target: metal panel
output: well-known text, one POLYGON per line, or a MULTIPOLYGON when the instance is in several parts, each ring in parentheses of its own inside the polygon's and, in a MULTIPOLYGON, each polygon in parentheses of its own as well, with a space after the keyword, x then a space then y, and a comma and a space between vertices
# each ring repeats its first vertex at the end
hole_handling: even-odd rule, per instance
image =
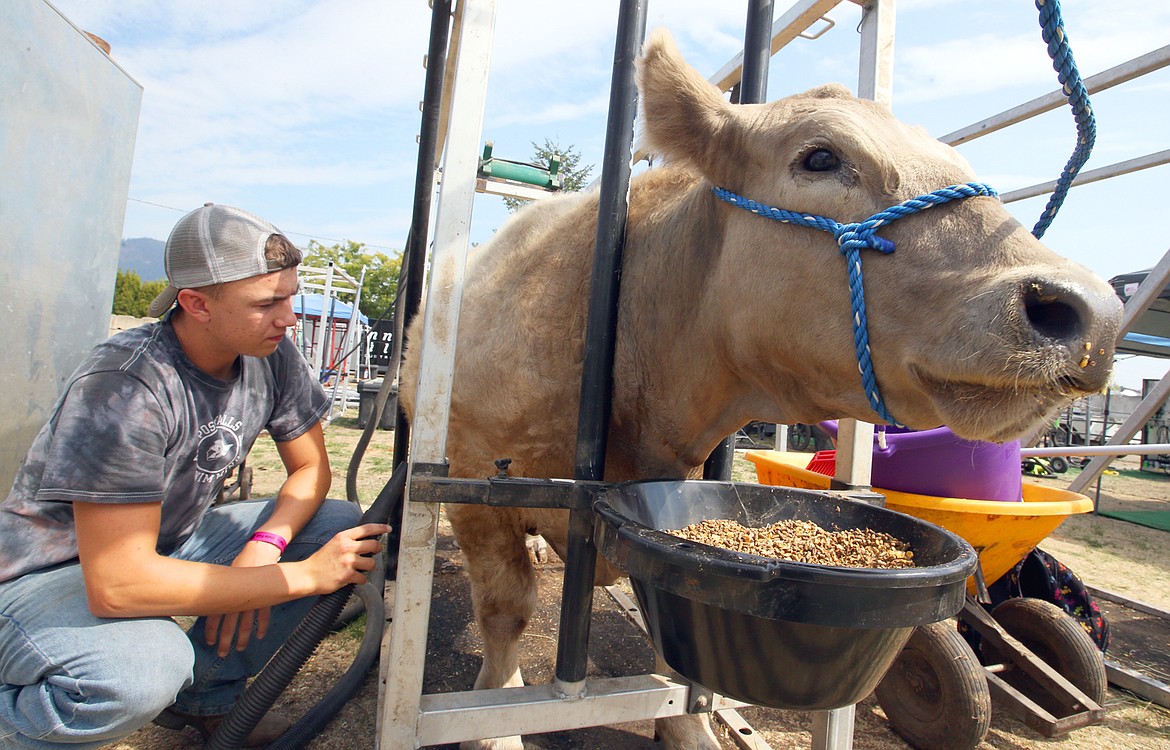
POLYGON ((456 342, 472 213, 495 21, 495 0, 464 0, 457 7, 458 57, 447 65, 454 73, 454 89, 451 100, 451 121, 435 223, 434 242, 422 338, 414 422, 411 437, 411 467, 402 521, 397 584, 387 656, 392 668, 384 693, 379 748, 415 747, 422 689, 439 505, 413 501, 413 474, 420 464, 442 465, 445 460, 456 342))
MULTIPOLYGON (((684 714, 691 685, 676 678, 658 674, 589 679, 589 691, 578 697, 567 700, 554 683, 425 695, 421 701, 423 711, 419 722, 418 745, 423 747, 484 738, 504 737, 515 733, 532 734, 677 716, 684 714)), ((748 704, 715 695, 713 709, 741 708, 748 704)))
POLYGON ((6 361, 0 373, 0 484, 6 491, 27 450, 70 374, 93 345, 107 337, 142 89, 140 85, 61 14, 44 0, 20 0, 0 4, 0 164, 0 255, 7 272, 0 277, 0 347, 6 361))

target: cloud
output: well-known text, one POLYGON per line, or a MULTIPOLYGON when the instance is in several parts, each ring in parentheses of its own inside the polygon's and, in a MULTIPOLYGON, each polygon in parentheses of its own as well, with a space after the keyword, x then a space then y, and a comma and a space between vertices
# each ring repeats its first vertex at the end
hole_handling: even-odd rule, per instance
POLYGON ((608 108, 609 96, 607 92, 582 101, 565 101, 549 103, 533 111, 512 111, 490 116, 487 123, 493 126, 505 126, 521 124, 532 126, 538 126, 575 121, 587 117, 595 119, 599 116, 604 118, 608 108))
MULTIPOLYGON (((956 13, 950 3, 935 4, 920 0, 907 9, 899 2, 899 11, 908 10, 899 29, 920 24, 935 28, 951 28, 957 15, 972 16, 969 28, 991 27, 983 33, 925 35, 913 32, 899 35, 896 45, 895 90, 898 103, 917 104, 965 98, 993 91, 1022 92, 1012 105, 1057 89, 1059 85, 1042 39, 1036 11, 1029 4, 1011 8, 997 2, 976 6, 965 4, 963 14, 956 13), (946 13, 934 13, 945 7, 946 13)), ((1170 21, 1170 7, 1133 0, 1116 0, 1106 5, 1079 0, 1065 1, 1062 12, 1067 37, 1082 78, 1091 75, 1163 46, 1170 21)))
MULTIPOLYGON (((400 246, 411 203, 429 18, 427 3, 374 0, 271 0, 265 3, 210 0, 52 0, 68 19, 111 42, 114 59, 145 88, 126 225, 131 236, 164 236, 181 213, 149 204, 190 208, 206 200, 236 201, 302 232, 392 246, 400 246)), ((589 2, 499 1, 483 137, 497 141, 497 153, 508 158, 527 158, 530 142, 549 138, 578 147, 585 163, 600 165, 619 0, 589 2)), ((1043 47, 1032 3, 899 0, 894 102, 899 113, 942 133, 1055 89, 1057 80, 1043 47)), ((1087 75, 1166 44, 1170 4, 1133 0, 1061 0, 1077 61, 1087 75)), ((746 1, 675 0, 650 3, 648 27, 668 26, 687 59, 705 74, 713 73, 742 48, 746 1)), ((838 25, 819 40, 795 42, 773 61, 770 89, 774 97, 830 80, 857 81, 857 5, 844 3, 830 13, 838 25)), ((1169 70, 1129 84, 1133 93, 1100 95, 1098 155, 1159 143, 1157 122, 1165 121, 1169 70)), ((975 151, 987 177, 1003 188, 1051 179, 1071 148, 1071 117, 1061 112, 1058 137, 1037 128, 995 142, 1001 153, 975 151)), ((494 199, 483 198, 476 208, 477 220, 496 221, 494 199)), ((474 231, 486 236, 495 225, 474 231)))

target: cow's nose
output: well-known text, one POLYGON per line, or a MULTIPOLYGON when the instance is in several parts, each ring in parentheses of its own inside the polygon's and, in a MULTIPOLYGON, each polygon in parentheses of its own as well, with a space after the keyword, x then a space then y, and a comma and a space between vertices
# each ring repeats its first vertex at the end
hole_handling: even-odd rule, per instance
POLYGON ((1070 279, 1032 278, 1021 284, 1019 298, 1024 320, 1039 344, 1063 344, 1069 351, 1071 369, 1086 390, 1094 390, 1104 386, 1098 382, 1097 372, 1107 376, 1112 362, 1115 342, 1121 319, 1121 304, 1111 288, 1102 282, 1087 286, 1070 279))
POLYGON ((1063 343, 1083 337, 1091 323, 1092 313, 1085 298, 1074 290, 1051 281, 1041 280, 1032 280, 1024 283, 1021 300, 1026 319, 1036 334, 1044 338, 1063 343))

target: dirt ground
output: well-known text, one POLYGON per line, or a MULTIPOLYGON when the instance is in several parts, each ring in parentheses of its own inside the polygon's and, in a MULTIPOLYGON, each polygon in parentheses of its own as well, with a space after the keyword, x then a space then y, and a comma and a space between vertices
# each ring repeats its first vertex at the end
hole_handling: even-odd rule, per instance
MULTIPOLYGON (((1116 593, 1170 611, 1170 551, 1166 533, 1093 514, 1071 517, 1041 544, 1092 586, 1116 593)), ((991 729, 978 750, 1097 750, 1102 747, 1138 750, 1170 750, 1170 711, 1111 687, 1106 702, 1108 712, 1102 724, 1078 729, 1058 738, 1045 738, 995 704, 991 729)), ((470 689, 478 669, 481 642, 470 612, 462 559, 446 524, 440 530, 424 692, 431 693, 470 689)), ((648 642, 604 591, 595 594, 590 657, 590 676, 614 676, 645 673, 653 670, 653 654, 648 642)), ((1170 628, 1164 620, 1101 601, 1115 635, 1107 657, 1167 680, 1170 628)), ((348 667, 359 642, 362 624, 361 620, 328 638, 278 701, 277 708, 290 717, 301 716, 348 667)), ((522 670, 529 685, 551 681, 555 658, 560 579, 564 566, 555 560, 539 566, 540 604, 522 643, 522 670)), ((308 747, 314 750, 351 750, 376 746, 378 679, 371 672, 358 694, 308 747)), ((1136 457, 1115 461, 1116 474, 1103 477, 1099 507, 1106 509, 1170 509, 1170 477, 1138 471, 1136 457)), ((526 749, 656 748, 650 721, 525 737, 526 749)), ((801 750, 811 746, 811 714, 755 708, 740 711, 757 735, 776 750, 801 750)), ((857 706, 854 746, 860 750, 903 750, 910 746, 890 729, 882 710, 871 697, 857 706)), ((392 434, 379 431, 360 467, 359 496, 368 503, 389 475, 392 434)), ((116 750, 180 750, 202 746, 195 731, 174 732, 151 726, 110 747, 116 750)), ((344 495, 345 474, 359 431, 353 421, 342 419, 325 431, 336 475, 333 495, 344 495)), ((280 477, 279 464, 258 448, 251 457, 256 495, 272 491, 280 477)), ((754 467, 737 458, 734 478, 754 482, 754 467)), ((1064 487, 1076 474, 1076 470, 1039 482, 1064 487)), ((723 728, 725 748, 735 747, 723 728)))

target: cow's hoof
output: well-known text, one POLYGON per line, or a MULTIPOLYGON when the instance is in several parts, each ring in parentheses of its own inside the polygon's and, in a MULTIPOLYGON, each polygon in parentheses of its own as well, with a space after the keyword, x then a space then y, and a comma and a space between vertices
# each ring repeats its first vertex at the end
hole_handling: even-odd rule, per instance
POLYGON ((539 535, 527 535, 525 541, 530 560, 534 564, 540 564, 549 562, 552 556, 551 547, 543 537, 539 535))
POLYGON ((467 741, 460 744, 460 750, 524 750, 522 739, 519 735, 514 737, 498 738, 485 740, 467 741))

